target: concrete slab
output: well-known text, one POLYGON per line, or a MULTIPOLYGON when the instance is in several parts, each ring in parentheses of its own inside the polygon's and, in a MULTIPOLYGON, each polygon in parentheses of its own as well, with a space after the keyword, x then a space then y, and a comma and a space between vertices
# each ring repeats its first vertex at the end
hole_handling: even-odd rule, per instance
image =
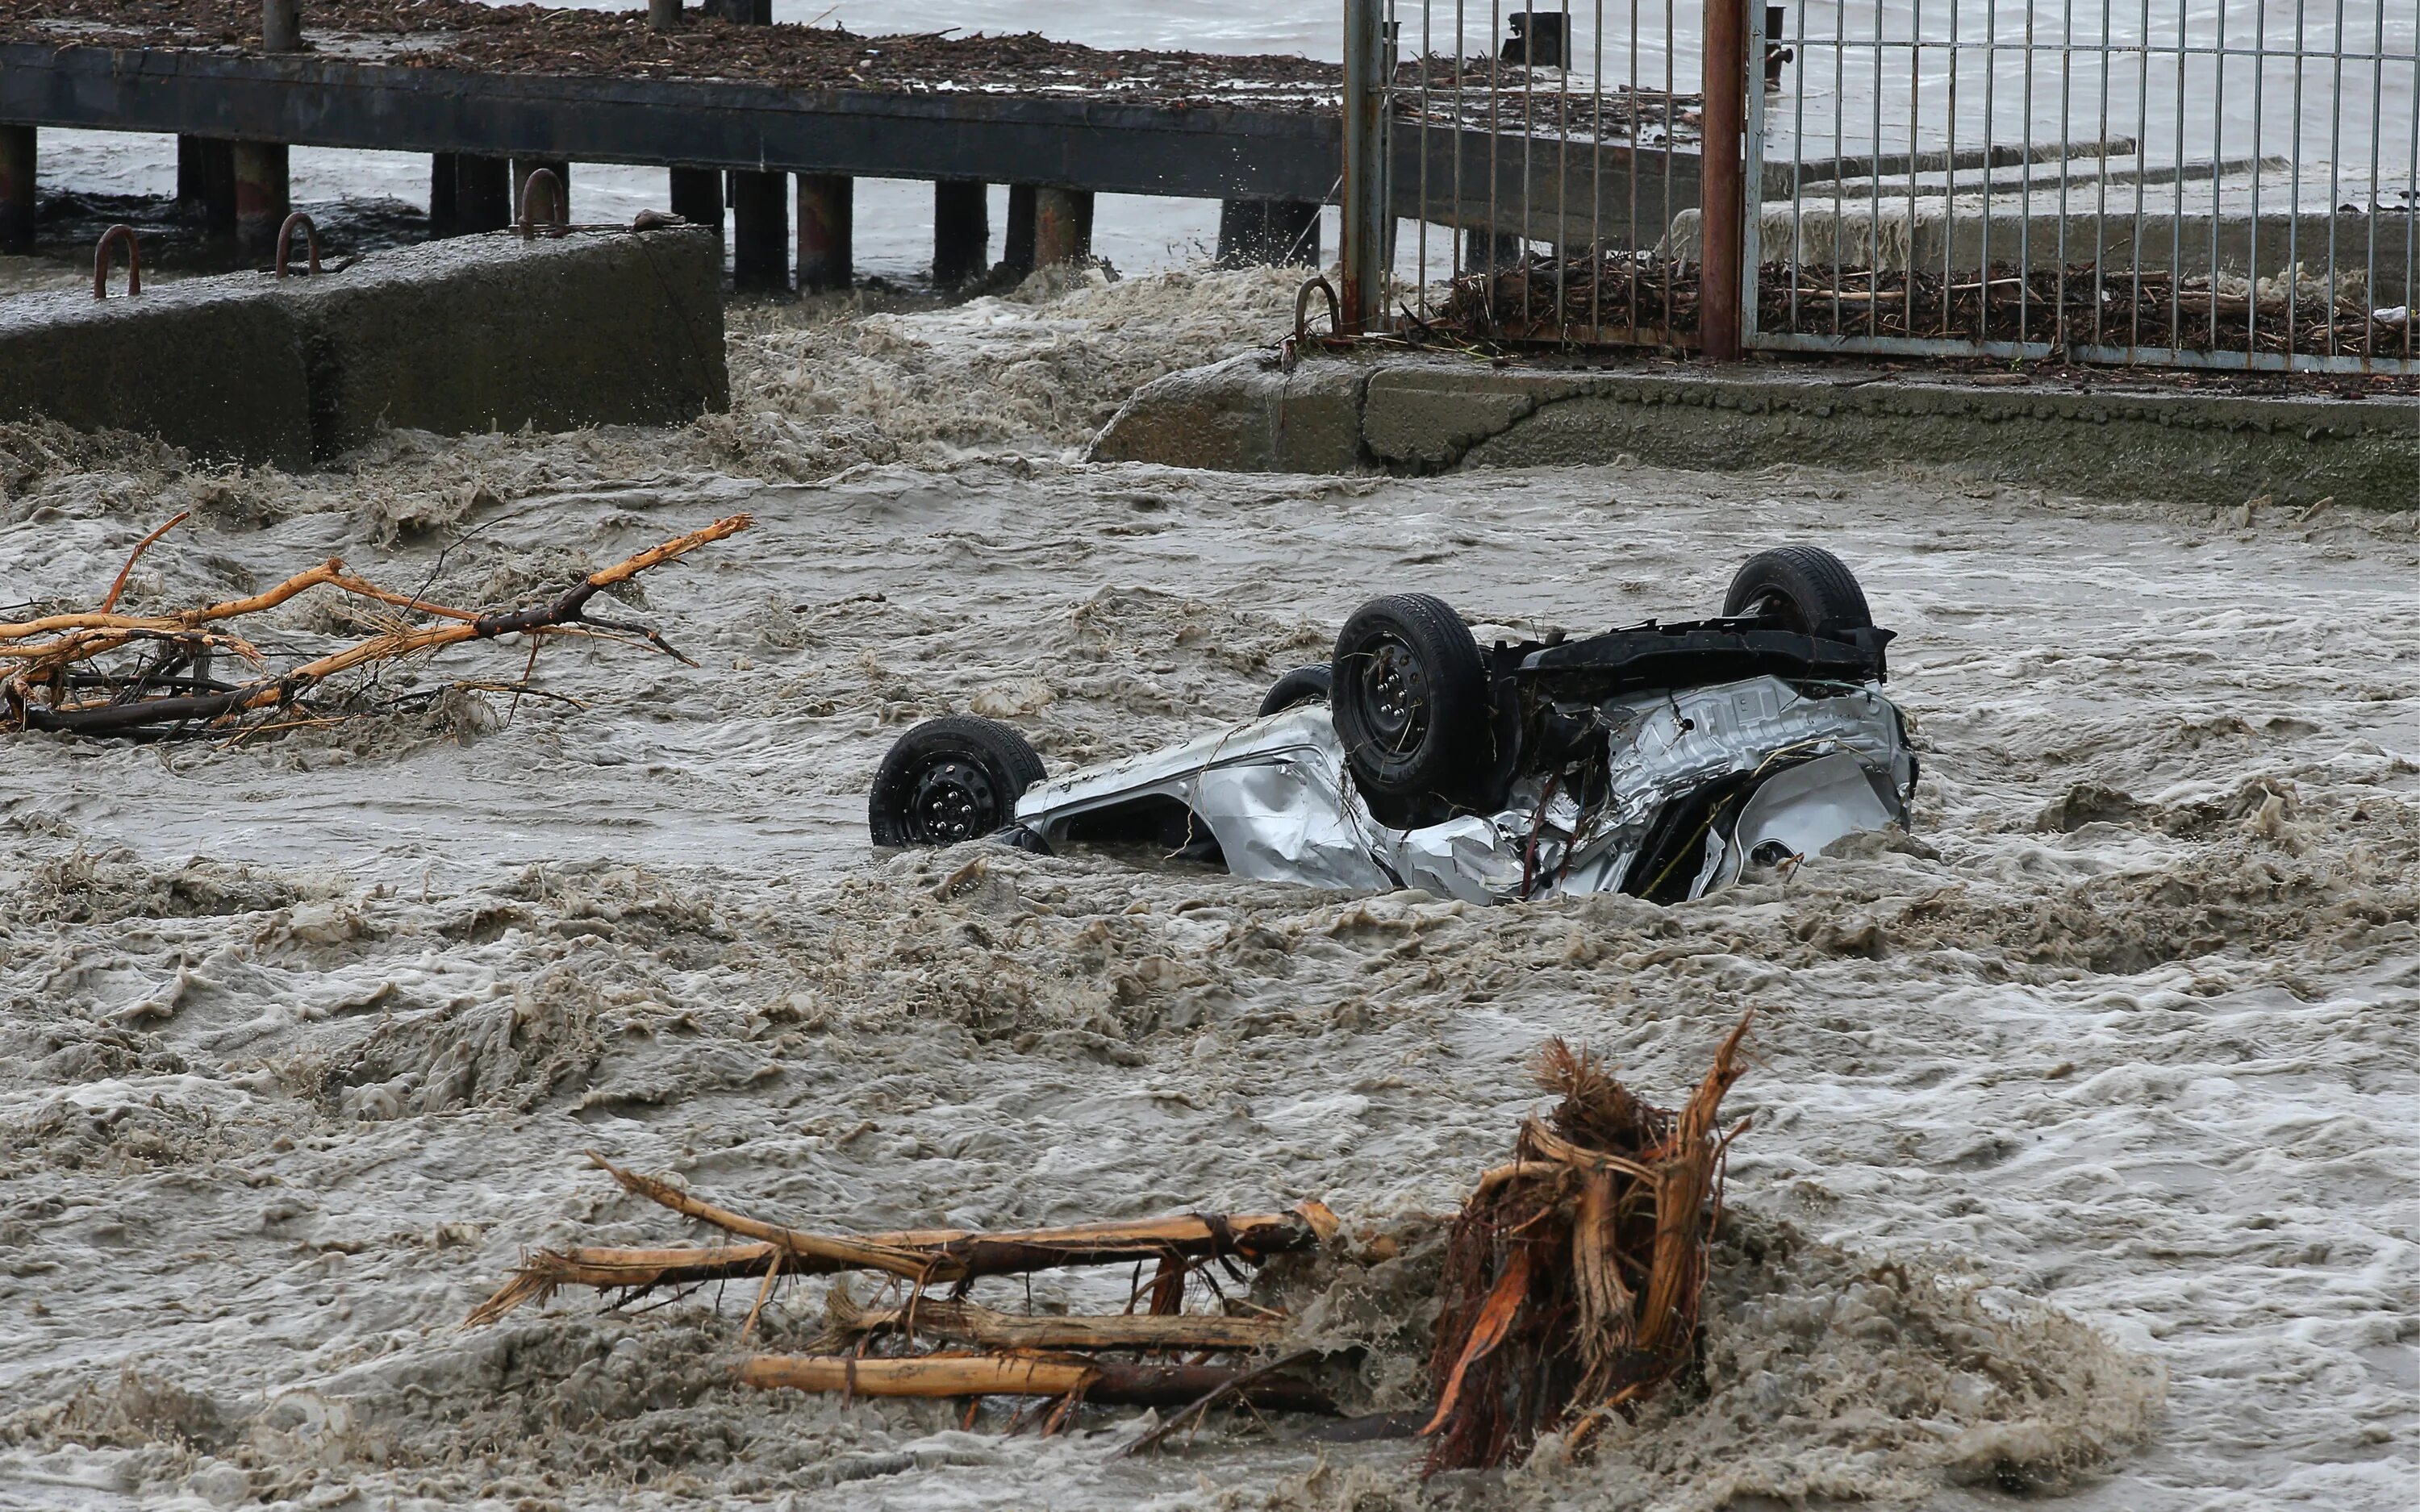
POLYGON ((674 228, 643 233, 588 232, 526 240, 511 231, 458 238, 372 255, 340 274, 286 284, 305 332, 311 374, 314 451, 324 457, 363 442, 385 425, 450 434, 531 425, 545 431, 604 424, 680 424, 729 405, 720 278, 721 240, 709 228, 674 228))
POLYGON ((1104 428, 1090 452, 1095 461, 1155 461, 1168 465, 1235 471, 1344 472, 1364 465, 1361 433, 1363 386, 1373 370, 1364 364, 1341 361, 1309 362, 1287 374, 1274 357, 1250 352, 1219 363, 1164 376, 1136 392, 1104 428))
POLYGON ((674 228, 644 233, 594 232, 525 241, 511 232, 462 238, 377 255, 339 272, 281 280, 254 272, 188 280, 100 301, 82 292, 0 300, 0 419, 42 413, 82 429, 119 428, 149 433, 201 456, 301 468, 369 440, 382 425, 457 433, 529 425, 551 430, 602 424, 678 424, 728 406, 718 236, 709 228, 674 228))
POLYGON ((2331 498, 2345 505, 2404 510, 2420 497, 2420 399, 2254 398, 2180 391, 2118 393, 2050 384, 2008 386, 1808 368, 1570 370, 1492 368, 1424 359, 1371 364, 1313 359, 1283 377, 1265 359, 1251 355, 1163 378, 1138 393, 1095 442, 1094 456, 1237 471, 1433 472, 1474 468, 1608 463, 1625 457, 1658 466, 1725 471, 1790 461, 1854 470, 1909 463, 2088 497, 2139 498, 2234 504, 2264 492, 2283 505, 2331 498), (1317 446, 1271 445, 1285 395, 1321 393, 1317 446), (1340 434, 1346 407, 1357 410, 1359 446, 1348 449, 1340 434))
POLYGON ((268 280, 250 274, 148 286, 138 296, 96 301, 85 291, 25 295, 0 301, 0 420, 44 414, 81 430, 123 429, 150 434, 203 458, 306 466, 312 457, 310 396, 301 322, 268 280))

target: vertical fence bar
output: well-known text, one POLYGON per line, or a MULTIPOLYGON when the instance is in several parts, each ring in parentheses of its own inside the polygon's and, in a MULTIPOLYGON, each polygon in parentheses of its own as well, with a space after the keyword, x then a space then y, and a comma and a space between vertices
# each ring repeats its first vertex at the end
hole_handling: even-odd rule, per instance
POLYGON ((1740 355, 1743 236, 1742 139, 1745 124, 1745 5, 1742 0, 1706 0, 1702 44, 1701 248, 1699 321, 1702 355, 1712 361, 1734 361, 1740 355))
POLYGON ((1384 0, 1344 0, 1342 270, 1343 285, 1341 301, 1347 333, 1358 335, 1375 329, 1382 313, 1386 220, 1390 211, 1384 195, 1385 122, 1383 116, 1384 0))
POLYGON ((2412 96, 2415 107, 2412 110, 2407 162, 2405 248, 2403 301, 2404 312, 2402 355, 2408 364, 2413 354, 2415 329, 2420 329, 2420 290, 2414 284, 2415 264, 2420 264, 2420 48, 2415 48, 2412 73, 2412 96))
MULTIPOLYGON (((1798 0, 1796 23, 1791 28, 1793 57, 1798 65, 1798 87, 1793 89, 1793 121, 1792 132, 1791 246, 1783 262, 1789 276, 1789 331, 1794 334, 1802 329, 1799 290, 1803 278, 1804 234, 1803 227, 1803 178, 1805 161, 1805 116, 1807 64, 1806 0, 1798 0)), ((1839 215, 1836 212, 1833 228, 1835 294, 1834 308, 1837 316, 1838 239, 1839 215)), ((1837 187, 1839 175, 1837 150, 1832 177, 1837 187)))
POLYGON ((1957 159, 1959 92, 1962 44, 1961 0, 1948 0, 1949 28, 1947 51, 1948 67, 1945 116, 1947 134, 1945 162, 1943 274, 1939 335, 1946 339, 1951 334, 1950 316, 1953 297, 1957 217, 1957 159))
MULTIPOLYGON (((1675 55, 1677 49, 1675 0, 1665 0, 1665 56, 1663 196, 1661 202, 1663 221, 1658 240, 1669 251, 1669 229, 1671 225, 1676 149, 1673 135, 1676 121, 1673 97, 1677 83, 1675 55)), ((1668 332, 1671 324, 1677 256, 1668 255, 1659 259, 1664 279, 1663 306, 1668 332)), ((1702 173, 1699 197, 1702 205, 1702 173)), ((1701 255, 1702 258, 1702 214, 1701 210, 1701 255)))
POLYGON ((2107 215, 2109 163, 2110 77, 2114 54, 2112 0, 2102 0, 2098 56, 2099 94, 2098 147, 2099 151, 2093 253, 2092 319, 2092 346, 2104 344, 2105 267, 2108 250, 2107 215))
POLYGON ((2245 347, 2247 365, 2257 353, 2257 335, 2260 216, 2264 158, 2265 85, 2267 55, 2266 0, 2258 0, 2254 12, 2254 42, 2253 58, 2254 88, 2251 151, 2252 174, 2246 268, 2248 314, 2245 347))
POLYGON ((2286 261, 2281 274, 2286 296, 2285 306, 2286 361, 2290 367, 2294 354, 2300 283, 2300 255, 2299 236, 2302 203, 2303 135, 2307 0, 2293 0, 2295 27, 2292 58, 2294 73, 2291 104, 2292 115, 2289 157, 2289 201, 2288 208, 2286 261))
MULTIPOLYGON (((2385 7, 2382 0, 2372 0, 2375 22, 2369 164, 2369 193, 2365 221, 2366 234, 2364 320, 2362 329, 2365 366, 2373 365, 2378 353, 2377 323, 2369 313, 2379 308, 2377 224, 2385 211, 2380 163, 2385 100, 2384 82, 2385 7)), ((2402 296, 2408 313, 2415 293, 2407 284, 2402 296)), ((2416 90, 2412 105, 2415 118, 2420 118, 2420 90, 2416 90)), ((2420 48, 2415 48, 2415 63, 2420 63, 2420 48)))
POLYGON ((1418 65, 1419 71, 1419 154, 1418 173, 1419 218, 1416 224, 1416 308, 1423 319, 1429 314, 1429 267, 1427 248, 1431 208, 1429 164, 1431 136, 1434 130, 1431 95, 1431 60, 1433 54, 1431 21, 1434 0, 1420 0, 1421 12, 1420 47, 1418 65))
MULTIPOLYGON (((2326 293, 2325 356, 2336 355, 2335 317, 2338 285, 2337 236, 2338 208, 2341 202, 2338 161, 2340 156, 2343 106, 2344 30, 2345 0, 2336 0, 2331 41, 2332 71, 2326 293)), ((2382 101, 2373 101, 2374 108, 2382 101)))
MULTIPOLYGON (((2036 54, 2036 12, 2040 0, 2021 0, 2025 6, 2023 54, 2024 74, 2019 147, 2022 153, 2018 268, 2019 271, 2017 340, 2022 343, 2030 338, 2029 307, 2031 264, 2030 240, 2032 215, 2031 182, 2034 161, 2034 90, 2036 54)), ((2066 149, 2064 142, 2059 148, 2064 159, 2066 149)))
POLYGON ((1568 231, 1569 113, 1569 80, 1572 40, 1569 28, 1570 13, 1569 0, 1563 0, 1557 109, 1558 116, 1556 235, 1554 242, 1557 339, 1565 339, 1568 330, 1566 283, 1568 231))
POLYGON ((2215 78, 2211 116, 2212 183, 2207 274, 2209 285, 2208 346, 2214 351, 2218 345, 2218 308, 2220 249, 2224 191, 2226 83, 2227 70, 2226 34, 2226 5, 2217 7, 2214 43, 2215 78))
MULTIPOLYGON (((2190 0, 2179 0, 2178 18, 2175 145, 2173 206, 2171 214, 2170 309, 2166 345, 2171 350, 2183 346, 2181 289, 2184 279, 2182 250, 2185 179, 2187 70, 2191 24, 2190 0)), ((2211 167, 2213 193, 2216 185, 2217 167, 2214 160, 2211 167)))
POLYGON ((2142 249, 2149 162, 2149 99, 2151 10, 2150 0, 2142 0, 2137 45, 2137 119, 2134 132, 2136 162, 2133 217, 2129 245, 2130 291, 2128 361, 2134 362, 2134 349, 2140 346, 2142 249))
POLYGON ((1529 8, 1530 0, 1524 0, 1521 61, 1521 123, 1522 131, 1520 238, 1514 266, 1521 270, 1522 322, 1534 333, 1534 316, 1532 306, 1532 284, 1526 268, 1529 244, 1534 181, 1534 155, 1535 127, 1534 105, 1535 64, 1528 28, 1534 25, 1535 11, 1529 8))
POLYGON ((1463 213, 1466 110, 1464 72, 1464 52, 1466 25, 1465 0, 1454 0, 1455 9, 1452 100, 1451 222, 1450 226, 1451 276, 1457 284, 1466 270, 1464 240, 1465 224, 1463 213))
MULTIPOLYGON (((1833 157, 1830 174, 1834 203, 1830 286, 1832 297, 1831 335, 1841 335, 1842 248, 1845 221, 1845 177, 1841 162, 1845 156, 1845 120, 1847 99, 1845 88, 1846 0, 1833 0, 1835 33, 1832 43, 1835 81, 1833 99, 1833 157)), ((1875 241, 1869 240, 1868 255, 1872 270, 1869 279, 1869 294, 1879 298, 1879 270, 1875 241)), ((1869 211, 1879 201, 1878 173, 1869 180, 1869 211)), ((1799 79, 1802 102, 1808 75, 1802 55, 1799 79)), ((1879 69, 1872 91, 1879 121, 1879 69)), ((1879 158, 1879 132, 1870 151, 1879 158)), ((1801 36, 1807 31, 1802 20, 1801 36)))
MULTIPOLYGON (((1903 333, 1911 338, 1916 334, 1916 287, 1918 273, 1916 258, 1916 232, 1919 208, 1917 165, 1919 153, 1922 37, 1922 0, 1913 0, 1908 52, 1910 69, 1907 193, 1908 213, 1903 295, 1903 333)), ((1883 9, 1880 0, 1876 0, 1878 84, 1883 52, 1883 9)))
POLYGON ((1488 305, 1493 310, 1493 297, 1500 243, 1498 233, 1500 110, 1501 82, 1501 0, 1490 0, 1490 34, 1488 49, 1488 121, 1487 218, 1480 233, 1484 239, 1488 305))
MULTIPOLYGON (((1626 242, 1630 255, 1626 261, 1628 326, 1638 326, 1639 254, 1639 177, 1643 168, 1641 134, 1643 126, 1639 72, 1639 11, 1641 0, 1631 0, 1625 86, 1629 107, 1629 135, 1631 149, 1628 181, 1626 242)), ((1668 160, 1668 128, 1667 150, 1668 160)))
POLYGON ((2058 227, 2055 253, 2057 274, 2054 287, 2055 303, 2051 334, 2061 361, 2066 359, 2067 339, 2068 232, 2071 208, 2072 109, 2073 0, 2062 0, 2060 76, 2058 227))
POLYGON ((1996 45, 1997 0, 1985 0, 1985 34, 1983 43, 1983 125, 1980 142, 1982 208, 1978 255, 1978 313, 1977 331, 1978 337, 1987 331, 1992 273, 1991 245, 1995 192, 1993 146, 1996 128, 1996 45))
POLYGON ((1745 106, 1745 167, 1742 175, 1741 285, 1737 295, 1742 343, 1752 342, 1761 325, 1761 208, 1766 122, 1765 96, 1762 82, 1766 10, 1762 0, 1747 0, 1744 8, 1746 37, 1743 54, 1743 87, 1745 106))
MULTIPOLYGON (((1596 338, 1602 324, 1601 300, 1604 242, 1602 221, 1603 148, 1606 128, 1603 87, 1604 0, 1594 0, 1594 28, 1592 43, 1591 185, 1591 221, 1589 249, 1590 274, 1590 322, 1592 339, 1596 338)), ((1631 180, 1635 183, 1636 136, 1634 116, 1631 180)))

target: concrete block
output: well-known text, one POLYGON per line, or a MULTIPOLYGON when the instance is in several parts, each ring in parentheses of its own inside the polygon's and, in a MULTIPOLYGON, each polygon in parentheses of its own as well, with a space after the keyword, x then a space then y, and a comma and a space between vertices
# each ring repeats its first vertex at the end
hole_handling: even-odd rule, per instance
POLYGON ((1167 465, 1251 472, 1346 472, 1362 467, 1361 400, 1372 368, 1358 363, 1325 358, 1306 359, 1290 375, 1264 353, 1247 353, 1216 364, 1168 375, 1138 390, 1105 427, 1089 453, 1095 461, 1154 461, 1167 465))
POLYGON ((384 425, 452 433, 520 427, 555 430, 602 424, 680 424, 730 403, 720 282, 720 239, 710 229, 684 227, 641 233, 590 232, 524 240, 513 231, 463 237, 373 255, 338 274, 285 284, 304 334, 311 377, 314 450, 323 457, 362 442, 384 425))
POLYGON ((301 324, 267 278, 245 274, 148 286, 140 296, 95 301, 87 291, 21 295, 0 301, 0 420, 45 415, 80 429, 122 428, 154 435, 200 457, 304 466, 311 460, 311 412, 301 324))
POLYGON ((1432 367, 1407 364, 1383 367, 1369 381, 1363 411, 1363 439, 1372 455, 1383 465, 1412 471, 1435 471, 1457 462, 1471 446, 1504 431, 1532 412, 1541 402, 1576 391, 1580 381, 1558 374, 1475 371, 1467 364, 1432 367))

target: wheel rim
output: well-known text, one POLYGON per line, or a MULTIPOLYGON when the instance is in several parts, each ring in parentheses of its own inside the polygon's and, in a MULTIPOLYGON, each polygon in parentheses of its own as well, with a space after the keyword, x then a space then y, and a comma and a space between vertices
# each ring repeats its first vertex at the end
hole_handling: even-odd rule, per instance
POLYGON ((947 845, 977 839, 1001 827, 1001 807, 999 789, 981 766, 961 757, 941 757, 919 770, 911 792, 906 824, 912 840, 922 844, 947 845))
POLYGON ((1759 593, 1747 608, 1752 617, 1775 620, 1791 629, 1803 633, 1811 633, 1812 629, 1792 597, 1778 588, 1768 588, 1759 593))
POLYGON ((1357 691, 1357 704, 1362 722, 1379 746, 1391 753, 1401 754, 1418 748, 1428 732, 1430 693, 1426 670, 1409 644, 1388 636, 1376 640, 1366 652, 1366 673, 1357 691))

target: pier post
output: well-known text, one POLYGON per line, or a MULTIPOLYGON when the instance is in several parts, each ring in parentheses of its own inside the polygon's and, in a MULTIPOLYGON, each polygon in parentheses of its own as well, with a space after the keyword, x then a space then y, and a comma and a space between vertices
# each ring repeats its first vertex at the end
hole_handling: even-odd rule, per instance
POLYGON ((287 144, 239 142, 232 145, 236 239, 239 255, 247 261, 265 262, 273 256, 278 231, 290 208, 288 183, 288 153, 287 144))
POLYGON ((1265 264, 1318 266, 1320 259, 1320 206, 1315 203, 1266 200, 1228 200, 1221 203, 1217 258, 1224 266, 1247 266, 1265 264))
POLYGON ((648 0, 648 17, 650 30, 665 32, 676 29, 680 21, 682 8, 681 0, 648 0))
POLYGON ((1079 260, 1090 255, 1094 196, 1091 192, 1042 185, 1035 192, 1033 218, 1033 261, 1037 268, 1079 260))
POLYGON ((1011 275, 1021 280, 1034 270, 1034 237, 1036 187, 1026 183, 1010 186, 1001 265, 1011 275))
POLYGON ((802 174, 797 176, 798 235, 797 279, 800 293, 849 288, 853 281, 853 179, 847 176, 802 174))
POLYGON ((432 156, 429 236, 434 239, 504 229, 511 224, 511 184, 507 160, 442 152, 432 156))
POLYGON ((530 176, 535 170, 544 169, 551 173, 563 193, 562 217, 566 224, 570 219, 568 197, 570 183, 570 164, 566 160, 510 159, 511 201, 516 224, 523 203, 525 186, 530 176))
POLYGON ((1526 245, 1516 233, 1500 232, 1482 224, 1466 227, 1464 265, 1467 269, 1481 271, 1508 268, 1518 261, 1526 245))
POLYGON ((980 180, 942 179, 935 183, 933 280, 938 286, 954 286, 981 277, 988 269, 989 231, 986 185, 980 180))
POLYGON ((301 20, 299 0, 262 0, 262 44, 264 53, 297 52, 301 47, 301 20))
POLYGON ((35 237, 38 131, 33 126, 0 125, 0 253, 23 254, 33 251, 35 237))
POLYGON ((789 286, 787 175, 779 172, 737 171, 730 176, 734 288, 744 290, 786 290, 789 286))
POLYGON ((670 206, 672 212, 690 222, 713 228, 719 239, 722 236, 724 213, 722 169, 675 168, 669 170, 670 206))

